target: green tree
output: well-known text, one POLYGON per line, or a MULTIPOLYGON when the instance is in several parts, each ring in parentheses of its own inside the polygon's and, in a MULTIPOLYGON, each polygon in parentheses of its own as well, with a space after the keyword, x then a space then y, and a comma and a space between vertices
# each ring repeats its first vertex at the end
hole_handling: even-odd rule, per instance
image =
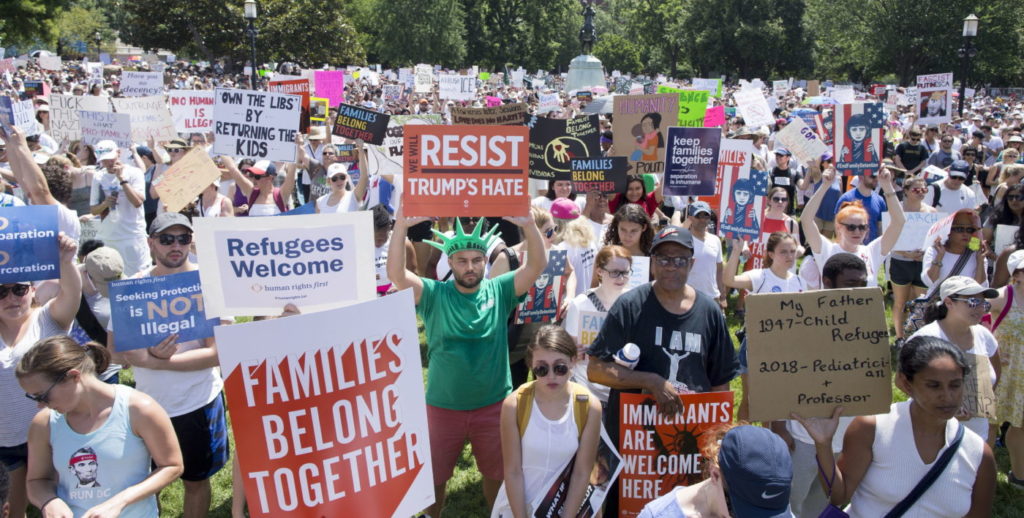
POLYGON ((58 54, 67 56, 67 46, 79 42, 85 42, 87 49, 86 55, 95 51, 95 34, 99 32, 102 42, 106 44, 101 50, 106 51, 111 50, 115 35, 108 22, 103 9, 95 1, 85 0, 61 12, 54 21, 54 25, 58 54))
POLYGON ((408 65, 419 63, 433 63, 455 67, 462 65, 466 54, 464 16, 462 5, 459 0, 378 0, 374 9, 374 25, 379 29, 370 43, 372 57, 389 66, 408 65))
POLYGON ((597 42, 594 47, 593 54, 601 60, 603 65, 607 71, 619 70, 625 73, 633 73, 642 70, 641 51, 637 44, 618 34, 612 33, 603 35, 599 34, 597 42))
POLYGON ((552 70, 567 67, 571 59, 579 54, 578 32, 582 24, 581 8, 578 0, 461 0, 466 14, 467 64, 476 64, 497 69, 508 63, 520 65, 529 70, 541 69, 552 70))
POLYGON ((3 44, 8 46, 12 44, 29 45, 38 42, 55 43, 55 32, 54 21, 58 13, 70 6, 72 0, 5 0, 0 8, 0 38, 3 44))

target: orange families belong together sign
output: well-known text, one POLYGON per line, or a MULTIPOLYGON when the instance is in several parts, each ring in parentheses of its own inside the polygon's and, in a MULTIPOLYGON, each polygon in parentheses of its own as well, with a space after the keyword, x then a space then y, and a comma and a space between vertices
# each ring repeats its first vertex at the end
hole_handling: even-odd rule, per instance
POLYGON ((527 186, 529 161, 528 157, 529 131, 525 126, 465 126, 415 125, 405 127, 404 145, 405 175, 404 179, 403 210, 407 216, 451 217, 456 216, 528 216, 530 199, 527 186))

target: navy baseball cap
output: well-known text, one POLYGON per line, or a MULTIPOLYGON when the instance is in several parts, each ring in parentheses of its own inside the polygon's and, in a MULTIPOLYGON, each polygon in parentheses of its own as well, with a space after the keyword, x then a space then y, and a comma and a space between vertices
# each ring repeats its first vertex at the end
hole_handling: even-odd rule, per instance
POLYGON ((765 428, 745 425, 730 429, 723 438, 719 454, 719 464, 735 515, 744 518, 792 518, 789 502, 793 471, 790 453, 785 443, 779 436, 765 428))
POLYGON ((661 244, 669 242, 676 243, 693 251, 694 249, 692 234, 688 230, 681 227, 673 226, 666 226, 656 234, 652 244, 651 250, 652 254, 661 244))
POLYGON ((957 176, 966 177, 970 169, 970 165, 966 161, 962 160, 955 160, 950 166, 949 172, 950 176, 957 176), (958 173, 960 174, 953 174, 958 173))
POLYGON ((791 156, 791 152, 787 149, 783 148, 779 148, 775 149, 774 154, 782 156, 791 156))
POLYGON ((702 212, 710 215, 712 214, 712 210, 710 206, 707 202, 702 201, 698 201, 690 204, 687 208, 687 214, 691 216, 695 216, 702 212))

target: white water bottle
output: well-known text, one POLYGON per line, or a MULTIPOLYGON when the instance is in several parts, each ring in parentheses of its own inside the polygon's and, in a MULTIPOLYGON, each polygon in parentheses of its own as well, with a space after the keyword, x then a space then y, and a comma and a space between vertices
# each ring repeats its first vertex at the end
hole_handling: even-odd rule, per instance
POLYGON ((640 350, 637 344, 633 343, 627 343, 624 347, 616 352, 614 356, 614 361, 620 365, 631 370, 635 368, 640 358, 640 350))

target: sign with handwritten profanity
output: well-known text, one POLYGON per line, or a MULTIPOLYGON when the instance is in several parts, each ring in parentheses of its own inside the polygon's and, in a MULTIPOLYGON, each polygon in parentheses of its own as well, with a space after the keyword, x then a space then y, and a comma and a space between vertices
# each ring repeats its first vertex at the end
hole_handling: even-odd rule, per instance
POLYGON ((838 289, 800 293, 758 294, 748 296, 746 322, 748 348, 750 419, 757 421, 788 419, 794 411, 805 417, 830 417, 836 406, 844 406, 846 416, 871 415, 887 412, 892 400, 889 340, 882 293, 876 288, 838 289))
POLYGON ((350 307, 287 317, 215 328, 220 363, 249 511, 254 518, 361 516, 395 518, 412 516, 433 503, 434 493, 424 391, 412 291, 408 290, 350 307))
POLYGON ((668 195, 691 196, 714 195, 721 138, 721 131, 716 128, 671 127, 668 131, 669 149, 666 157, 664 193, 668 195))
POLYGON ((54 205, 9 207, 0 208, 0 284, 54 279, 59 277, 59 259, 57 210, 54 205))
POLYGON ((80 124, 79 111, 108 112, 110 108, 109 102, 106 97, 98 96, 82 96, 51 94, 50 99, 50 135, 59 142, 66 139, 70 142, 82 139, 80 124))
POLYGON ((514 103, 486 108, 475 108, 454 106, 451 110, 452 124, 457 125, 505 125, 516 126, 525 124, 527 116, 527 105, 523 103, 514 103))
POLYGON ((201 133, 210 132, 213 126, 214 92, 197 90, 173 90, 168 93, 168 100, 175 128, 178 132, 185 133, 197 132, 201 133))
POLYGON ((126 97, 141 97, 162 95, 164 90, 163 79, 163 74, 158 72, 146 72, 124 71, 121 77, 120 92, 126 97))
POLYGON ((220 172, 203 147, 195 147, 163 173, 157 180, 153 182, 153 186, 159 195, 160 202, 164 204, 168 212, 178 212, 197 197, 202 190, 209 186, 220 177, 220 172))
POLYGON ((215 92, 214 119, 215 138, 213 152, 219 154, 294 163, 296 153, 295 136, 299 128, 302 98, 296 95, 217 88, 215 92))
POLYGON ((383 143, 387 129, 390 116, 376 111, 362 108, 348 104, 341 104, 338 108, 338 112, 332 134, 351 139, 361 139, 370 144, 379 145, 383 143))
POLYGON ((180 342, 203 339, 214 335, 213 328, 220 324, 219 319, 207 319, 203 308, 204 304, 198 270, 168 275, 142 277, 111 282, 109 286, 111 308, 112 328, 115 334, 114 349, 119 352, 135 349, 153 347, 172 334, 177 334, 180 342))
POLYGON ((130 118, 132 139, 137 142, 144 142, 151 137, 158 142, 165 142, 177 138, 177 133, 166 104, 162 96, 153 96, 149 97, 113 98, 111 100, 116 112, 128 114, 130 118))
POLYGON ((596 157, 572 158, 570 164, 574 191, 578 193, 588 193, 592 191, 598 191, 605 195, 624 192, 626 187, 629 165, 627 157, 611 156, 607 157, 595 156, 596 157))
POLYGON ((475 77, 466 75, 452 74, 440 74, 438 81, 440 98, 448 100, 469 101, 475 99, 477 78, 475 77))

